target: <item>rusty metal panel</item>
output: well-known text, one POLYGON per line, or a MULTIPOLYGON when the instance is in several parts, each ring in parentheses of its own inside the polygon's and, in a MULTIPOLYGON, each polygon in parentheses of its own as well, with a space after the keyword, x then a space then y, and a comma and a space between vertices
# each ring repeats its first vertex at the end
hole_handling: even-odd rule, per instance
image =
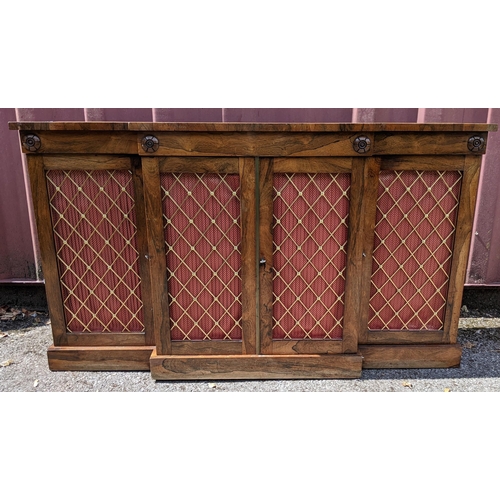
MULTIPOLYGON (((489 135, 487 152, 483 158, 483 163, 480 178, 476 211, 473 229, 469 266, 466 283, 478 285, 495 285, 500 286, 500 199, 499 195, 500 177, 500 131, 489 135)), ((500 108, 489 109, 487 123, 500 123, 500 108)))
POLYGON ((308 109, 302 108, 227 108, 223 110, 223 121, 228 122, 269 122, 273 123, 302 122, 352 122, 352 108, 333 108, 329 109, 315 108, 308 109))
POLYGON ((486 123, 488 115, 488 108, 420 108, 419 111, 418 121, 422 123, 428 122, 437 123, 486 123))
MULTIPOLYGON (((10 108, 0 110, 0 173, 5 180, 0 185, 0 236, 2 240, 0 247, 0 281, 40 280, 37 241, 25 166, 22 157, 16 132, 8 130, 7 121, 83 120, 92 121, 169 121, 282 122, 435 122, 500 123, 500 109, 472 108, 308 108, 137 108, 10 108)), ((475 285, 500 285, 500 202, 497 195, 500 178, 500 133, 492 133, 489 138, 488 150, 483 159, 467 279, 466 284, 475 285)))
POLYGON ((118 121, 116 122, 125 121, 153 121, 153 114, 151 108, 85 108, 84 112, 85 116, 85 121, 118 121))
POLYGON ((353 111, 353 116, 352 121, 357 122, 416 122, 418 115, 418 108, 355 108, 353 111))
POLYGON ((16 121, 16 112, 14 108, 6 109, 0 107, 0 248, 0 281, 23 281, 36 280, 38 264, 35 246, 36 238, 32 231, 32 220, 31 197, 27 195, 27 173, 23 165, 17 131, 8 130, 8 121, 16 121))
MULTIPOLYGON (((498 167, 500 162, 500 136, 497 132, 489 135, 487 151, 483 158, 483 163, 480 177, 475 217, 472 232, 472 237, 466 281, 466 285, 500 285, 500 204, 498 200, 498 187, 500 179, 500 171, 498 167)), ((421 108, 419 111, 418 122, 424 122, 500 123, 500 110, 483 108, 421 108)))
POLYGON ((220 108, 153 108, 153 121, 160 122, 215 122, 228 121, 223 119, 223 110, 220 108))
POLYGON ((16 108, 17 121, 22 121, 81 121, 85 119, 83 109, 75 108, 16 108))
POLYGON ((9 183, 4 185, 6 192, 2 199, 6 200, 8 204, 7 211, 0 206, 0 219, 8 216, 10 229, 7 233, 2 247, 7 248, 8 255, 0 261, 10 263, 4 273, 0 272, 0 278, 8 282, 25 281, 43 281, 37 235, 31 198, 25 157, 21 154, 19 140, 14 131, 8 131, 8 121, 31 121, 84 120, 84 114, 83 109, 73 108, 12 108, 8 110, 9 119, 1 120, 0 127, 4 127, 10 139, 4 146, 9 149, 10 153, 0 154, 0 162, 5 162, 8 173, 4 179, 9 179, 9 183), (11 190, 11 186, 16 188, 11 190))

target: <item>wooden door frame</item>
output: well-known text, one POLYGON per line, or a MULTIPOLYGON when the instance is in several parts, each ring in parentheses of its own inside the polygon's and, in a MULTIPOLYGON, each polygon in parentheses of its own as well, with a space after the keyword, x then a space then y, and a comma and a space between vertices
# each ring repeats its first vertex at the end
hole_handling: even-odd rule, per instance
POLYGON ((149 234, 149 259, 152 279, 154 328, 157 355, 247 355, 256 354, 256 288, 255 215, 256 211, 255 198, 255 161, 253 157, 182 157, 164 156, 150 157, 142 156, 146 206, 146 216, 149 234), (240 181, 241 261, 242 340, 178 341, 171 340, 170 325, 165 238, 164 233, 160 177, 162 173, 181 173, 202 174, 206 173, 229 174, 238 174, 240 181))
POLYGON ((145 305, 149 301, 150 293, 149 269, 145 257, 147 245, 146 227, 144 221, 143 191, 139 156, 126 155, 116 156, 101 155, 97 161, 92 157, 84 155, 50 154, 26 155, 33 202, 35 206, 35 218, 40 246, 47 300, 51 321, 54 346, 59 347, 67 346, 96 347, 103 348, 107 346, 132 347, 153 345, 154 340, 151 334, 152 316, 145 305), (66 171, 77 170, 85 171, 114 170, 130 170, 134 189, 134 203, 137 221, 136 238, 144 317, 144 332, 69 332, 67 327, 65 309, 61 286, 59 264, 53 234, 53 227, 46 175, 48 170, 62 170, 66 171))
POLYGON ((359 333, 365 329, 369 317, 359 312, 368 310, 369 290, 366 294, 366 279, 370 280, 373 239, 380 159, 376 157, 329 157, 309 158, 259 158, 259 259, 261 263, 259 274, 259 317, 261 348, 261 354, 337 354, 357 352, 359 333), (307 339, 273 340, 272 336, 273 320, 273 229, 273 186, 272 177, 274 173, 348 173, 351 177, 349 204, 349 215, 343 329, 343 340, 311 340, 307 339))
MULTIPOLYGON (((455 156, 437 155, 435 156, 417 156, 413 157, 397 156, 390 157, 386 156, 381 157, 380 171, 422 171, 437 172, 452 171, 461 173, 460 190, 455 228, 451 249, 451 265, 448 280, 448 284, 442 329, 438 330, 368 330, 368 308, 361 310, 362 314, 366 314, 366 321, 360 333, 359 343, 384 345, 401 344, 456 344, 459 318, 471 238, 480 168, 482 159, 482 155, 471 155, 455 156)), ((366 275, 367 285, 363 291, 368 294, 368 305, 372 270, 371 266, 366 275)))

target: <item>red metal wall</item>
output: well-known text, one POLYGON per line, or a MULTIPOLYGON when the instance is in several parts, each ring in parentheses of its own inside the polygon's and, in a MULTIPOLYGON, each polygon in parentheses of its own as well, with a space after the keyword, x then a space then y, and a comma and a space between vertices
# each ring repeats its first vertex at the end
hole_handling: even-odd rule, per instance
MULTIPOLYGON (((500 123, 500 109, 486 109, 386 108, 335 108, 331 109, 271 108, 219 108, 215 109, 157 108, 128 109, 124 108, 82 108, 78 109, 48 108, 0 108, 0 283, 6 283, 41 280, 37 241, 27 180, 26 167, 20 149, 17 131, 8 131, 8 121, 82 120, 91 121, 210 121, 243 122, 458 122, 500 123)), ((500 286, 500 203, 497 194, 500 183, 500 133, 491 133, 489 140, 487 154, 484 156, 467 279, 467 285, 491 285, 500 286)))

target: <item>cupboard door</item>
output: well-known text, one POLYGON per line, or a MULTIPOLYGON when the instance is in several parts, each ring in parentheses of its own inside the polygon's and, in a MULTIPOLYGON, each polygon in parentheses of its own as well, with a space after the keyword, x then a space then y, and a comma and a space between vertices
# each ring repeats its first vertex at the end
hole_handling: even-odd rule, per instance
POLYGON ((142 193, 134 161, 131 157, 102 155, 98 161, 81 155, 41 155, 27 157, 41 245, 48 300, 53 324, 54 342, 55 346, 68 345, 102 346, 109 345, 147 345, 153 341, 148 338, 150 315, 143 307, 149 293, 149 275, 144 257, 145 243, 144 226, 138 222, 143 220, 142 193))
POLYGON ((254 160, 241 158, 186 158, 166 157, 143 159, 143 161, 157 166, 157 179, 160 187, 156 209, 161 211, 161 228, 156 230, 162 234, 164 249, 164 286, 168 293, 162 307, 162 315, 169 318, 161 333, 160 354, 255 354, 256 266, 255 245, 254 160))
POLYGON ((284 158, 280 159, 260 159, 260 324, 261 352, 265 354, 337 353, 356 352, 359 332, 365 319, 360 313, 362 308, 361 290, 364 276, 369 270, 364 261, 370 249, 365 248, 367 222, 375 208, 375 193, 372 187, 368 197, 360 196, 366 187, 370 165, 374 164, 371 159, 357 158, 284 158))
POLYGON ((384 159, 379 179, 374 241, 373 262, 370 284, 369 314, 366 332, 361 339, 362 343, 455 343, 471 231, 473 220, 474 195, 478 180, 480 157, 443 157, 440 162, 419 162, 418 158, 404 161, 384 159))

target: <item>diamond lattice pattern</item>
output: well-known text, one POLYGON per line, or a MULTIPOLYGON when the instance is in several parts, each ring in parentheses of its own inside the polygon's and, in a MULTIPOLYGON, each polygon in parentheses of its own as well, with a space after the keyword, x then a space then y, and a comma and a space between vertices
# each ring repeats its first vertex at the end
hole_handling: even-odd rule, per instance
POLYGON ((275 174, 273 182, 274 187, 273 260, 274 273, 273 284, 273 339, 341 339, 343 324, 346 256, 348 229, 350 174, 275 174))
POLYGON ((171 335, 172 340, 208 341, 215 340, 238 340, 242 339, 241 316, 242 311, 241 294, 241 260, 240 183, 238 175, 200 174, 179 174, 163 173, 161 177, 165 236, 167 251, 168 288, 170 309, 171 335))
POLYGON ((143 315, 136 236, 136 223, 132 174, 128 171, 54 171, 47 171, 47 183, 66 322, 68 332, 144 332, 143 315))
POLYGON ((458 209, 458 202, 462 177, 460 172, 452 171, 443 172, 427 171, 382 171, 380 177, 376 221, 371 288, 369 330, 438 330, 443 328, 445 305, 451 264, 452 248, 458 209))

